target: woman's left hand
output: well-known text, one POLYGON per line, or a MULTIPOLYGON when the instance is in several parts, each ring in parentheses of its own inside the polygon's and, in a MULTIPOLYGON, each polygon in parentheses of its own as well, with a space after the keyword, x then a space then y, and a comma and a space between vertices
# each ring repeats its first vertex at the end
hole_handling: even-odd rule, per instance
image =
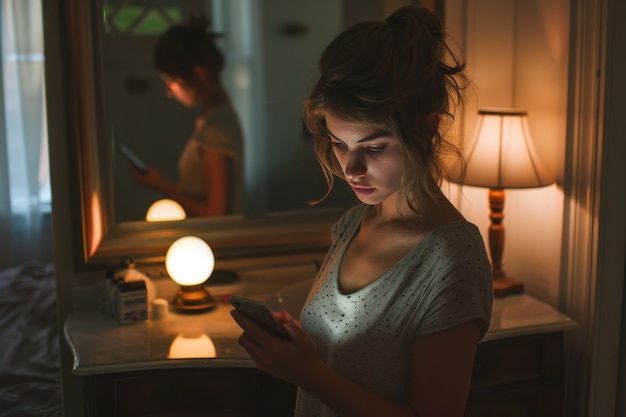
POLYGON ((248 352, 258 368, 263 371, 296 385, 300 385, 300 381, 307 376, 309 369, 321 365, 321 361, 318 356, 316 346, 309 336, 301 327, 299 322, 291 317, 288 312, 284 311, 272 313, 285 328, 290 336, 289 340, 282 339, 271 335, 253 321, 234 309, 231 313, 233 318, 244 331, 239 340, 239 344, 248 352))

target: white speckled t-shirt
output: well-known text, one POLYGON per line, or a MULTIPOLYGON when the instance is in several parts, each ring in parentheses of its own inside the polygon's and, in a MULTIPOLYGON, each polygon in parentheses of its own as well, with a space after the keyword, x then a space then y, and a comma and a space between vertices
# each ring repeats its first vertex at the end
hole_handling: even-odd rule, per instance
MULTIPOLYGON (((310 292, 301 314, 302 326, 316 343, 320 357, 335 371, 360 385, 395 401, 408 403, 410 356, 414 337, 443 330, 476 318, 481 318, 481 338, 486 332, 490 323, 492 300, 492 282, 491 269, 481 235, 475 225, 467 222, 457 222, 446 224, 432 231, 387 272, 366 287, 349 294, 341 294, 338 285, 338 269, 345 250, 359 228, 363 215, 369 206, 359 205, 345 213, 333 228, 333 243, 310 292)), ((338 415, 303 390, 299 390, 295 416, 304 417, 334 417, 338 415)))

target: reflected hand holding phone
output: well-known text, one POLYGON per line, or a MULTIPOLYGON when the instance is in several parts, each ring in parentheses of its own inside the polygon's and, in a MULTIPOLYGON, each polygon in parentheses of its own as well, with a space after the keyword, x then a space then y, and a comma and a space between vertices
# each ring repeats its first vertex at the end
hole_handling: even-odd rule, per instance
POLYGON ((147 173, 147 166, 144 161, 140 158, 129 148, 125 144, 120 144, 119 149, 122 155, 135 167, 144 175, 147 173))

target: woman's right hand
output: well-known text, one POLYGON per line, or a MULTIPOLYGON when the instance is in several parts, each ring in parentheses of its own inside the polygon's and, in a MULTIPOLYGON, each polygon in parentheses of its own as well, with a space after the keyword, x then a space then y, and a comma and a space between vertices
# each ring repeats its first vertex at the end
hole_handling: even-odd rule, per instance
POLYGON ((250 355, 258 369, 296 385, 300 385, 303 378, 307 378, 308 368, 323 365, 318 356, 316 346, 309 336, 301 327, 299 322, 291 317, 286 311, 272 313, 285 328, 290 336, 289 340, 280 339, 271 335, 253 321, 241 314, 236 309, 230 313, 237 323, 244 331, 239 339, 239 343, 250 355))
POLYGON ((135 179, 137 183, 145 187, 156 188, 160 187, 158 186, 163 183, 163 178, 161 174, 155 169, 151 167, 147 167, 145 173, 143 173, 135 167, 132 167, 132 172, 135 179))

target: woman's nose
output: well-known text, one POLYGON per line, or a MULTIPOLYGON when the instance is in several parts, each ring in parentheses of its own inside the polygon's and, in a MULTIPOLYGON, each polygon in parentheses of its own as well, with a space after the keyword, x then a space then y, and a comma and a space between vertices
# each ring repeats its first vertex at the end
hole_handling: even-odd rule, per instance
POLYGON ((347 161, 345 168, 344 173, 347 178, 354 178, 362 176, 367 172, 367 167, 361 155, 360 156, 358 152, 354 152, 348 156, 347 161))

